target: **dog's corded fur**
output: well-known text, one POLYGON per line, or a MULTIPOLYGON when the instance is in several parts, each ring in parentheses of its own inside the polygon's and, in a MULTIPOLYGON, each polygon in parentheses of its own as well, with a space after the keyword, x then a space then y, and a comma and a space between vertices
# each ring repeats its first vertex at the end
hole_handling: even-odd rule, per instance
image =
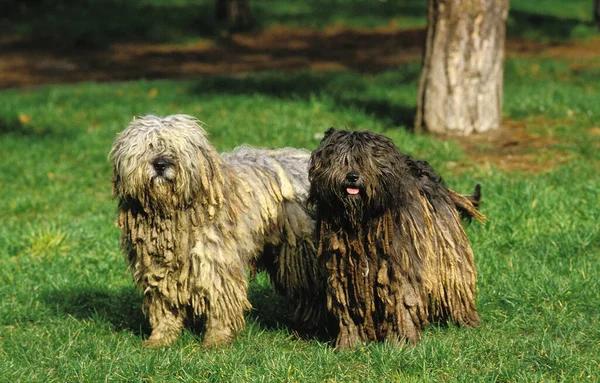
POLYGON ((327 131, 319 146, 312 154, 309 170, 311 185, 309 200, 316 210, 317 218, 318 255, 324 267, 328 313, 333 323, 332 330, 335 334, 335 346, 350 347, 360 342, 388 339, 417 341, 420 337, 422 326, 435 320, 450 320, 462 325, 473 326, 480 322, 475 306, 475 292, 476 272, 473 255, 459 217, 459 211, 482 222, 486 219, 476 208, 480 194, 479 187, 471 199, 448 189, 442 180, 426 162, 416 160, 400 152, 391 140, 381 135, 369 132, 340 131, 333 128, 327 131))
MULTIPOLYGON (((250 308, 247 293, 248 284, 246 270, 248 263, 266 247, 274 254, 292 254, 297 251, 314 251, 312 228, 314 224, 307 213, 305 205, 308 190, 307 165, 310 153, 298 149, 264 150, 242 147, 220 156, 209 142, 198 120, 187 115, 175 115, 162 118, 151 115, 134 119, 116 139, 109 155, 113 166, 113 193, 119 200, 118 225, 121 229, 121 246, 128 257, 135 282, 143 291, 152 331, 146 344, 150 346, 169 344, 176 340, 185 324, 197 318, 205 321, 204 346, 226 343, 245 326, 244 311, 250 308)), ((272 261, 272 275, 278 275, 275 265, 284 268, 289 266, 272 261)), ((294 259, 304 259, 299 253, 294 259)))

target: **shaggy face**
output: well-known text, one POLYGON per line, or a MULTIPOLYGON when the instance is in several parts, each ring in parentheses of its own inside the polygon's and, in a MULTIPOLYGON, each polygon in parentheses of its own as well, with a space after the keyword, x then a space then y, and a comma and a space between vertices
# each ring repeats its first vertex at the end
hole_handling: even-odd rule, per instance
POLYGON ((193 201, 203 190, 207 191, 209 181, 216 175, 212 159, 218 155, 208 142, 204 131, 195 119, 188 116, 175 115, 163 118, 151 116, 133 120, 125 130, 117 136, 109 156, 113 165, 114 175, 113 185, 115 194, 126 200, 138 201, 147 210, 170 206, 181 208, 193 201))
POLYGON ((359 222, 379 215, 400 203, 407 189, 401 177, 408 171, 405 156, 400 153, 392 141, 386 137, 370 132, 358 132, 330 129, 326 133, 318 148, 312 153, 309 171, 309 178, 311 182, 310 201, 315 204, 320 212, 328 212, 344 218, 349 222, 359 222))

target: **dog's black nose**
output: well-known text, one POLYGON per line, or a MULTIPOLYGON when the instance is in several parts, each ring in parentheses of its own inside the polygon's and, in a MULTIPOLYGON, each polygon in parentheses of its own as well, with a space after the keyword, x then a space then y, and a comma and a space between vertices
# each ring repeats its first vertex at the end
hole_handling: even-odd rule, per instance
POLYGON ((355 171, 351 171, 346 176, 346 180, 349 182, 353 182, 351 183, 357 182, 359 178, 359 174, 355 171))
POLYGON ((154 161, 153 165, 155 169, 158 173, 162 173, 169 165, 169 162, 166 160, 162 158, 159 158, 154 161))

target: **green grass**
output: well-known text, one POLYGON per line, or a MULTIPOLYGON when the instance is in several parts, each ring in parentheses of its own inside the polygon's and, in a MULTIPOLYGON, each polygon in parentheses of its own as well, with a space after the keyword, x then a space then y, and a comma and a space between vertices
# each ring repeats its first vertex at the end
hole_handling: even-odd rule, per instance
MULTIPOLYGON (((21 38, 35 44, 60 48, 81 49, 100 47, 116 42, 142 41, 149 42, 190 42, 202 37, 213 38, 219 34, 224 26, 217 23, 214 17, 214 0, 178 0, 174 1, 156 0, 123 1, 113 0, 39 0, 35 1, 13 0, 0 0, 0 8, 6 11, 0 14, 0 33, 21 38)), ((275 24, 304 28, 323 28, 334 25, 356 28, 368 28, 393 24, 404 28, 425 27, 427 18, 427 0, 383 0, 377 1, 355 0, 307 0, 303 1, 283 0, 274 1, 260 0, 249 0, 254 19, 254 29, 265 28, 275 24)), ((589 0, 524 0, 511 2, 507 30, 508 36, 545 41, 562 41, 574 38, 585 38, 598 33, 592 23, 593 3, 589 0)))
POLYGON ((0 91, 0 160, 4 165, 0 177, 0 382, 120 381, 377 382, 406 381, 599 381, 600 311, 600 180, 597 176, 599 137, 590 131, 600 116, 596 71, 573 72, 565 63, 520 59, 507 62, 505 117, 513 120, 543 114, 549 122, 531 128, 559 139, 555 146, 571 155, 570 163, 538 175, 503 172, 492 166, 475 166, 471 172, 453 173, 447 164, 468 159, 458 145, 405 132, 413 113, 418 65, 411 64, 390 72, 366 76, 353 73, 254 74, 243 78, 220 77, 195 81, 166 81, 58 86, 0 91), (267 147, 293 146, 314 149, 318 135, 331 125, 374 130, 391 136, 405 151, 431 161, 454 189, 468 192, 476 181, 483 185, 485 203, 483 209, 491 221, 484 227, 474 224, 467 227, 479 271, 478 306, 483 322, 479 328, 428 327, 419 345, 394 348, 382 343, 337 353, 316 339, 298 339, 288 327, 289 317, 283 301, 273 292, 264 274, 251 285, 251 299, 255 308, 248 316, 248 326, 230 347, 208 351, 201 350, 198 335, 188 330, 174 346, 160 350, 145 350, 140 343, 150 330, 141 310, 142 301, 118 248, 118 230, 112 225, 116 208, 110 194, 111 173, 106 156, 116 133, 134 116, 151 112, 156 114, 191 113, 205 121, 213 143, 221 151, 243 143, 267 147), (566 127, 563 122, 569 108, 576 115, 566 127), (538 65, 536 77, 523 69, 538 65))
MULTIPOLYGON (((528 123, 528 130, 548 139, 548 150, 568 155, 569 161, 538 174, 499 170, 492 162, 456 168, 455 164, 469 164, 470 156, 458 144, 407 132, 414 114, 419 66, 416 62, 388 72, 367 75, 350 72, 255 73, 242 77, 215 77, 190 81, 144 81, 100 84, 86 83, 0 91, 0 361, 0 382, 196 382, 461 382, 600 381, 600 179, 596 173, 600 165, 600 80, 597 61, 575 71, 569 62, 557 60, 510 59, 505 70, 504 118, 528 123), (187 329, 174 346, 156 351, 140 346, 150 329, 142 311, 142 297, 133 284, 118 246, 119 230, 113 225, 117 203, 111 199, 111 171, 107 158, 114 137, 135 115, 189 113, 205 121, 213 143, 221 152, 244 143, 264 147, 292 146, 313 149, 328 126, 374 130, 392 137, 404 151, 431 162, 453 189, 466 192, 481 182, 489 224, 467 226, 479 273, 478 307, 483 323, 474 329, 430 325, 417 346, 392 347, 386 344, 372 344, 349 351, 333 352, 326 343, 315 339, 300 339, 289 326, 289 313, 263 273, 251 284, 250 295, 254 308, 247 316, 248 325, 231 347, 202 351, 199 335, 187 329)), ((13 13, 9 28, 22 34, 73 45, 85 37, 100 45, 113 41, 184 41, 214 32, 209 1, 102 2, 89 0, 81 2, 63 1, 60 13, 47 12, 50 2, 30 2, 30 8, 13 13), (94 19, 77 18, 91 9, 94 19), (112 21, 115 9, 123 13, 112 21)), ((316 2, 251 2, 263 26, 280 20, 287 25, 321 27, 340 22, 357 27, 385 25, 402 13, 401 26, 424 25, 423 1, 340 2, 336 13, 316 2)), ((508 26, 512 35, 551 40, 573 38, 590 22, 591 6, 588 1, 514 1, 511 8, 519 23, 508 26)), ((7 16, 0 16, 0 28, 9 27, 7 16)), ((539 151, 537 161, 553 160, 539 151)))

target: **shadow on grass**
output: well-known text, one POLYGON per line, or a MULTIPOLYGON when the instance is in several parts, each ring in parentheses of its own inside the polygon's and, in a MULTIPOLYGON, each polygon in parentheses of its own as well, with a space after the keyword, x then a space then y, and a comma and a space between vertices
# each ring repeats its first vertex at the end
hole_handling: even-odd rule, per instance
POLYGON ((51 136, 55 136, 57 138, 61 138, 68 139, 73 137, 66 132, 61 132, 61 134, 57 134, 47 127, 35 124, 24 123, 17 119, 12 119, 8 120, 0 120, 0 136, 5 135, 13 135, 23 137, 30 139, 45 139, 51 136))
POLYGON ((404 126, 408 131, 412 132, 414 128, 414 119, 416 112, 416 107, 397 104, 386 100, 377 100, 351 99, 349 100, 337 100, 337 102, 340 106, 353 108, 359 110, 380 120, 381 120, 388 125, 387 127, 393 127, 404 126))
MULTIPOLYGON (((191 91, 200 95, 215 94, 250 95, 258 94, 285 99, 293 99, 298 98, 308 101, 313 95, 329 97, 337 106, 361 111, 379 120, 389 127, 405 126, 409 131, 413 129, 416 110, 415 106, 391 99, 385 94, 369 92, 369 79, 358 74, 345 72, 310 72, 305 71, 296 73, 262 73, 242 78, 219 76, 203 79, 191 91)), ((415 83, 418 78, 420 69, 419 65, 405 65, 390 75, 388 86, 390 90, 415 83)))
POLYGON ((111 324, 116 330, 127 330, 141 337, 149 335, 151 331, 149 324, 142 311, 143 298, 136 288, 132 287, 119 290, 102 290, 98 288, 75 288, 48 292, 44 297, 44 303, 59 316, 71 316, 78 319, 85 319, 98 318, 111 324))
MULTIPOLYGON (((272 331, 284 328, 290 331, 298 338, 307 340, 312 339, 324 342, 332 340, 326 329, 308 329, 298 325, 294 319, 293 308, 288 303, 284 297, 277 293, 270 283, 266 285, 256 282, 251 282, 249 290, 249 299, 253 307, 247 318, 254 321, 263 329, 272 331)), ((266 281, 268 279, 267 274, 263 273, 266 281)))
MULTIPOLYGON (((375 1, 364 0, 360 1, 340 1, 304 0, 304 7, 296 5, 290 2, 291 6, 265 6, 257 9, 256 3, 250 2, 254 8, 257 18, 262 21, 272 21, 296 25, 308 25, 321 26, 334 24, 342 20, 364 20, 368 25, 368 20, 384 22, 394 17, 421 17, 425 20, 427 13, 427 2, 419 0, 375 1)), ((280 5, 285 3, 280 0, 280 5)))
MULTIPOLYGON (((116 42, 166 42, 181 41, 202 36, 216 36, 222 27, 215 19, 214 0, 186 1, 171 2, 167 1, 73 0, 0 0, 0 7, 3 11, 0 17, 0 31, 9 35, 15 34, 37 45, 52 43, 54 48, 91 48, 104 46, 116 42)), ((299 6, 291 1, 281 1, 277 5, 269 2, 249 1, 256 26, 267 26, 275 22, 304 26, 323 26, 344 20, 364 20, 369 24, 385 24, 394 16, 426 16, 426 4, 419 0, 409 0, 384 2, 362 1, 357 2, 337 1, 326 7, 321 1, 313 0, 303 6, 299 6)))
MULTIPOLYGON (((214 0, 171 2, 165 1, 73 0, 0 0, 0 33, 16 36, 37 46, 51 46, 53 50, 74 48, 81 49, 102 47, 119 42, 144 42, 149 43, 180 42, 200 37, 215 37, 223 27, 215 19, 214 0)), ((262 28, 274 23, 304 27, 321 27, 345 21, 374 26, 387 24, 395 17, 414 17, 427 19, 427 3, 420 0, 382 1, 336 1, 324 6, 322 1, 312 0, 301 6, 290 1, 281 1, 276 4, 249 1, 257 28, 262 28)), ((564 18, 515 10, 509 10, 508 35, 516 37, 538 37, 554 39, 567 39, 572 36, 573 29, 580 25, 593 25, 574 18, 564 18)))
POLYGON ((592 23, 587 23, 581 20, 572 18, 562 18, 551 15, 538 14, 515 10, 510 10, 509 14, 509 18, 507 22, 507 36, 529 39, 533 38, 538 39, 540 38, 545 39, 563 41, 574 37, 574 29, 580 26, 592 27, 592 23))
POLYGON ((265 285, 255 282, 251 282, 249 288, 249 299, 253 307, 247 317, 256 322, 263 328, 269 330, 275 330, 284 327, 293 329, 294 325, 294 321, 289 307, 285 299, 279 294, 269 285, 265 285))
POLYGON ((215 30, 214 14, 212 2, 206 1, 200 4, 181 6, 165 1, 159 5, 136 1, 102 0, 38 0, 34 1, 0 0, 0 6, 7 11, 0 18, 0 27, 5 33, 16 34, 38 47, 51 43, 53 49, 70 48, 97 48, 117 42, 135 41, 142 42, 158 42, 182 40, 189 36, 213 34, 215 30))
MULTIPOLYGON (((150 335, 151 329, 148 320, 143 312, 143 297, 133 285, 129 288, 104 290, 97 288, 74 288, 48 292, 43 295, 43 302, 58 316, 71 316, 78 319, 91 319, 96 318, 109 323, 117 330, 126 330, 144 338, 150 335)), ((283 297, 276 293, 270 285, 265 286, 252 282, 249 291, 249 298, 254 308, 247 314, 247 318, 256 322, 263 328, 269 330, 276 330, 286 327, 294 331, 294 322, 290 309, 283 297)), ((196 336, 201 336, 203 329, 203 324, 201 320, 189 323, 189 328, 196 336)))

